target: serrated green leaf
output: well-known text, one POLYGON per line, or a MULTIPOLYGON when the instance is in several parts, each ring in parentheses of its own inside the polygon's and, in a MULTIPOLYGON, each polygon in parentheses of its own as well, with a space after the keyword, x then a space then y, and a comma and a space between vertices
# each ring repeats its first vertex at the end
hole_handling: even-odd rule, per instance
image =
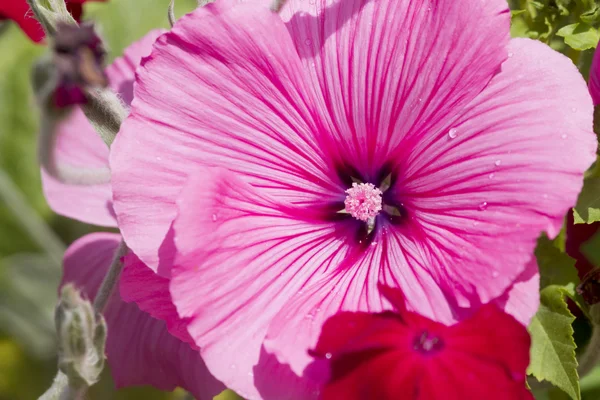
POLYGON ((585 179, 583 188, 580 194, 576 205, 574 208, 574 223, 578 224, 581 223, 591 223, 600 221, 600 177, 590 177, 585 179))
POLYGON ((576 23, 567 25, 561 28, 556 34, 564 38, 565 43, 574 49, 580 51, 595 48, 600 40, 600 34, 597 29, 592 26, 585 23, 576 23))
POLYGON ((581 295, 577 293, 576 288, 580 281, 575 265, 576 261, 563 251, 556 246, 555 241, 552 241, 544 235, 539 238, 535 253, 540 273, 540 290, 552 285, 559 286, 568 297, 577 304, 580 309, 587 315, 588 311, 588 307, 581 295))
POLYGON ((576 346, 573 337, 574 332, 571 324, 575 318, 570 312, 567 306, 564 289, 556 285, 552 285, 542 289, 540 308, 532 320, 528 328, 532 338, 531 359, 527 372, 540 381, 547 381, 564 391, 574 400, 581 400, 579 381, 577 370, 578 363, 575 354, 576 346))

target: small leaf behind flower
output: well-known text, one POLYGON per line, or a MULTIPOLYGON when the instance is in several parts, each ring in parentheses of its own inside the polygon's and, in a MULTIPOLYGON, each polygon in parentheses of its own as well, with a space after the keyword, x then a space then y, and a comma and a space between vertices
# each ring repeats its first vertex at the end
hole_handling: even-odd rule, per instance
POLYGON ((531 359, 527 372, 541 382, 545 380, 564 391, 574 400, 581 400, 581 396, 577 369, 578 365, 575 353, 576 346, 573 336, 574 331, 571 325, 575 318, 569 311, 565 298, 565 290, 558 285, 551 285, 541 290, 541 303, 538 311, 532 320, 528 328, 532 338, 531 359))
POLYGON ((595 48, 600 40, 600 34, 598 30, 592 26, 585 23, 576 23, 568 25, 561 28, 556 34, 564 38, 565 43, 574 49, 580 51, 595 48))
POLYGON ((583 188, 580 194, 576 205, 574 209, 574 221, 576 224, 583 223, 591 223, 600 221, 600 177, 591 176, 585 179, 583 188))

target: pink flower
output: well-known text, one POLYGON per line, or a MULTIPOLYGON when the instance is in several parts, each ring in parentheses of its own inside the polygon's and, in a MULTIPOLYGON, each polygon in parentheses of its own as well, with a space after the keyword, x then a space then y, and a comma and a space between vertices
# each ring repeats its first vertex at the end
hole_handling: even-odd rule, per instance
MULTIPOLYGON (((596 141, 592 131, 592 104, 584 81, 570 60, 538 42, 524 39, 509 40, 509 12, 505 0, 399 0, 289 1, 280 16, 254 3, 222 0, 181 18, 172 31, 160 38, 138 72, 132 110, 114 144, 111 157, 115 211, 126 242, 144 264, 170 280, 170 292, 179 313, 212 374, 248 399, 269 398, 269 390, 284 385, 290 371, 305 378, 322 378, 323 365, 313 363, 306 350, 315 346, 324 320, 341 310, 378 312, 392 307, 376 288, 380 281, 405 292, 408 309, 441 323, 451 323, 474 312, 482 304, 494 301, 509 309, 521 323, 527 323, 537 308, 537 272, 531 259, 540 230, 556 236, 565 213, 581 190, 583 173, 595 158, 596 141), (382 206, 371 224, 353 217, 344 204, 353 182, 373 185, 381 191, 382 206), (274 358, 282 365, 275 370, 271 363, 274 358)), ((289 387, 284 398, 308 398, 289 387)))
POLYGON ((329 360, 331 377, 322 394, 321 400, 399 399, 414 400, 454 400, 477 399, 500 400, 511 399, 518 400, 533 399, 533 395, 526 387, 525 380, 529 357, 530 339, 526 328, 512 317, 491 304, 484 305, 471 317, 452 326, 446 326, 406 310, 402 293, 396 289, 381 286, 381 291, 396 311, 376 314, 343 312, 333 316, 324 323, 322 332, 313 355, 329 360))
MULTIPOLYGON (((151 314, 141 311, 126 294, 122 297, 118 290, 113 295, 105 311, 108 327, 107 356, 117 387, 149 384, 164 390, 171 390, 179 386, 189 390, 200 400, 211 399, 223 390, 224 386, 209 373, 201 358, 197 347, 187 332, 172 303, 168 288, 168 279, 159 277, 131 254, 126 257, 124 270, 121 278, 123 287, 133 280, 151 293, 151 314)), ((42 171, 44 190, 50 206, 58 213, 86 222, 109 227, 116 227, 112 203, 111 185, 80 186, 63 184, 42 171)), ((85 236, 70 246, 65 255, 63 283, 73 282, 90 297, 94 297, 111 262, 114 253, 121 239, 119 235, 108 233, 96 233, 85 236)), ((94 168, 108 166, 108 149, 96 133, 81 111, 77 109, 63 124, 59 133, 57 158, 60 162, 85 168, 94 168)), ((133 98, 133 83, 135 70, 143 56, 149 53, 152 44, 162 32, 154 31, 129 47, 122 58, 118 58, 106 71, 113 89, 119 92, 125 102, 129 105, 133 98)), ((136 300, 143 304, 144 293, 138 290, 136 300)))

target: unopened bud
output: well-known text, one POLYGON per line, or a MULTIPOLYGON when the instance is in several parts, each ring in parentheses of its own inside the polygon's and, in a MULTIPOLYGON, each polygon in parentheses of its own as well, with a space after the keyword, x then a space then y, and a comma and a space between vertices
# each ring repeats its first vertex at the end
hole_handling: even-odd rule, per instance
POLYGON ((79 291, 72 285, 68 284, 63 287, 55 315, 55 321, 58 339, 58 360, 59 369, 68 377, 70 386, 75 387, 90 386, 98 381, 104 364, 105 357, 104 353, 106 337, 106 325, 103 317, 95 311, 90 301, 81 297, 79 291))
POLYGON ((57 27, 54 43, 53 61, 56 68, 57 80, 54 95, 54 102, 57 107, 62 108, 72 105, 86 103, 87 99, 84 90, 91 87, 106 87, 108 82, 104 69, 104 60, 106 53, 100 39, 96 33, 92 24, 85 23, 80 26, 60 23, 57 27))

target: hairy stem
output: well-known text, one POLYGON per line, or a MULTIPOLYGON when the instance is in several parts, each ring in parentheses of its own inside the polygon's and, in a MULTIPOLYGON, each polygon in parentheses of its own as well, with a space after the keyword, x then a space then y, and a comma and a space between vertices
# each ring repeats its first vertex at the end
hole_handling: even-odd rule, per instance
POLYGON ((98 313, 102 313, 119 279, 123 267, 122 258, 127 253, 128 249, 124 241, 121 241, 115 253, 110 267, 102 283, 94 300, 94 308, 98 313))
POLYGON ((121 124, 127 116, 128 111, 117 94, 110 89, 103 88, 86 90, 88 102, 81 107, 84 113, 106 145, 110 147, 120 129, 121 124))
POLYGON ((58 127, 59 123, 58 118, 54 118, 47 115, 47 112, 42 111, 41 127, 39 136, 38 153, 38 157, 40 164, 46 172, 58 180, 66 184, 77 185, 90 185, 101 184, 110 182, 110 171, 107 167, 94 169, 77 167, 59 163, 56 159, 56 144, 58 133, 58 127))
POLYGON ((171 0, 168 9, 168 19, 171 27, 173 27, 175 25, 176 19, 174 12, 174 10, 175 0, 171 0))
POLYGON ((85 397, 85 390, 81 389, 74 389, 69 387, 68 382, 68 377, 60 370, 54 379, 52 386, 37 400, 83 400, 85 397))
POLYGON ((279 12, 282 9, 286 2, 286 0, 273 0, 273 1, 271 5, 271 10, 275 12, 279 12))

